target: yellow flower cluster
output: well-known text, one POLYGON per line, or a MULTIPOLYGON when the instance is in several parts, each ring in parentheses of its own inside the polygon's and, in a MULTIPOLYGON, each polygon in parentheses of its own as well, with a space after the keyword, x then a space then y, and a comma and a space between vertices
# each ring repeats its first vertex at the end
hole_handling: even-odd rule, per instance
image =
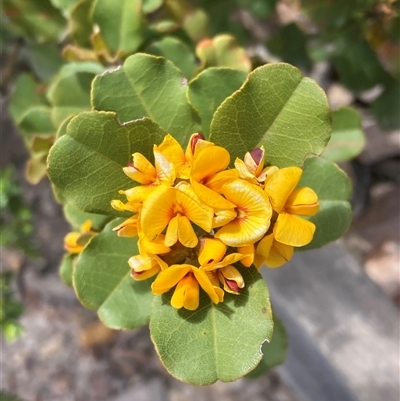
POLYGON ((227 150, 208 141, 201 134, 193 134, 185 151, 171 135, 167 135, 159 146, 154 146, 154 165, 140 153, 133 153, 133 162, 123 169, 128 177, 140 184, 130 189, 119 192, 127 197, 127 203, 115 199, 111 203, 116 210, 133 212, 132 216, 114 229, 121 237, 138 237, 139 254, 128 259, 135 280, 142 280, 157 275, 152 287, 153 294, 162 294, 177 286, 170 302, 176 308, 197 309, 199 302, 199 287, 203 289, 214 303, 223 302, 224 291, 238 295, 245 284, 239 271, 233 264, 239 261, 245 267, 266 265, 270 267, 279 267, 293 256, 293 247, 303 246, 311 242, 316 225, 298 216, 312 216, 319 208, 317 194, 308 187, 296 188, 303 172, 299 167, 279 168, 272 166, 264 167, 265 152, 262 147, 247 153, 243 160, 236 159, 234 168, 229 170, 230 156, 227 150))
POLYGON ((68 253, 73 254, 77 254, 81 253, 89 241, 96 233, 96 232, 92 230, 92 220, 87 220, 80 226, 80 232, 71 232, 67 234, 64 238, 64 248, 68 253))

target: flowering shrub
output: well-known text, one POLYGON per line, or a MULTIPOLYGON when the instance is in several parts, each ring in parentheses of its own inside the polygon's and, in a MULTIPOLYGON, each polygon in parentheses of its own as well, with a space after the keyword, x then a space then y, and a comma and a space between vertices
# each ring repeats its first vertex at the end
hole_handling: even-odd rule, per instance
POLYGON ((299 70, 287 64, 273 64, 260 67, 249 74, 227 68, 208 68, 188 82, 173 64, 161 57, 137 54, 128 58, 120 68, 97 76, 92 83, 91 95, 92 111, 83 112, 72 118, 59 135, 49 154, 48 171, 56 195, 63 204, 66 215, 76 228, 71 243, 84 246, 78 254, 69 253, 63 260, 62 277, 73 286, 82 305, 98 311, 99 318, 108 326, 117 329, 133 329, 149 322, 151 336, 163 364, 173 376, 193 384, 209 384, 217 380, 232 381, 255 369, 263 356, 265 368, 284 358, 286 341, 282 324, 273 316, 267 287, 258 270, 263 266, 278 267, 292 258, 294 251, 319 247, 341 236, 351 222, 350 185, 347 176, 330 160, 320 157, 330 137, 331 127, 330 112, 325 95, 315 82, 302 76, 299 70), (268 347, 278 347, 274 362, 268 360, 268 347), (263 346, 264 357, 259 346, 272 338, 274 321, 278 328, 271 343, 263 346), (80 227, 88 220, 92 221, 92 227, 80 227))

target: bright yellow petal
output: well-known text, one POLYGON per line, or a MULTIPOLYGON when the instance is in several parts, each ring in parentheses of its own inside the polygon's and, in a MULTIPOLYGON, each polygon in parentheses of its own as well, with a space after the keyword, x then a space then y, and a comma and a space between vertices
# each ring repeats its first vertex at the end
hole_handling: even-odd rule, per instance
POLYGON ((267 235, 261 239, 256 248, 255 258, 254 262, 255 266, 259 269, 265 264, 267 259, 269 256, 273 242, 274 242, 274 234, 272 233, 268 235, 267 235))
POLYGON ((155 280, 152 284, 151 288, 153 293, 157 295, 160 295, 168 291, 178 283, 188 272, 192 270, 192 266, 187 264, 183 264, 179 265, 173 265, 162 271, 158 275, 155 280))
POLYGON ((131 276, 138 281, 145 280, 155 275, 161 270, 159 264, 154 260, 150 258, 144 257, 140 255, 137 255, 132 257, 127 261, 132 270, 131 276))
POLYGON ((226 256, 223 260, 219 262, 214 265, 214 269, 219 269, 237 262, 247 256, 240 253, 232 253, 227 255, 226 256))
POLYGON ((216 228, 225 225, 231 221, 236 218, 237 215, 235 210, 233 209, 227 209, 223 210, 219 209, 215 209, 215 215, 213 218, 212 228, 216 228))
POLYGON ((189 310, 196 310, 199 305, 199 285, 196 279, 193 274, 189 274, 180 280, 177 286, 171 299, 171 305, 175 308, 179 309, 183 307, 189 310))
POLYGON ((92 222, 91 220, 87 220, 81 225, 80 229, 81 233, 83 233, 91 230, 92 226, 92 222))
POLYGON ((288 198, 285 205, 285 211, 291 214, 307 216, 311 216, 317 213, 319 209, 318 198, 317 194, 309 187, 301 187, 294 190, 288 198))
POLYGON ((245 162, 238 158, 237 157, 234 163, 235 167, 239 174, 240 178, 248 180, 251 180, 255 178, 254 174, 250 172, 245 162))
POLYGON ((170 247, 174 245, 178 240, 178 228, 179 216, 174 216, 170 221, 165 235, 165 239, 164 242, 165 246, 170 247))
POLYGON ((176 193, 176 201, 179 206, 181 213, 186 216, 189 220, 203 229, 205 231, 210 233, 212 226, 213 213, 211 208, 205 208, 200 204, 198 203, 187 194, 177 189, 173 189, 176 193))
POLYGON ((274 166, 266 166, 257 177, 257 181, 262 182, 264 182, 267 178, 269 176, 273 174, 279 170, 278 167, 274 166))
POLYGON ((118 200, 112 200, 111 203, 111 205, 115 210, 120 211, 129 211, 134 212, 134 213, 138 211, 138 205, 135 203, 127 202, 125 205, 122 201, 118 200))
POLYGON ((312 241, 316 226, 314 224, 300 217, 286 213, 280 213, 275 224, 273 232, 274 232, 275 240, 284 244, 298 247, 303 246, 308 244, 312 241))
POLYGON ((176 178, 175 167, 174 169, 173 163, 168 160, 165 155, 155 150, 154 149, 155 165, 156 165, 157 177, 161 184, 168 185, 172 186, 176 178))
POLYGON ((174 165, 175 169, 178 174, 184 167, 186 162, 186 158, 183 150, 181 146, 178 141, 169 134, 167 134, 164 138, 163 142, 159 146, 155 147, 155 151, 162 153, 167 159, 169 161, 174 165))
POLYGON ((142 228, 145 235, 151 239, 155 237, 163 231, 175 214, 176 198, 176 190, 173 189, 166 186, 158 186, 145 201, 141 212, 140 225, 142 228))
POLYGON ((274 241, 269 254, 265 261, 266 265, 271 268, 276 268, 281 266, 291 259, 295 250, 292 246, 283 244, 276 241, 274 241))
POLYGON ((220 239, 229 246, 238 247, 248 245, 261 239, 268 229, 272 213, 271 205, 264 193, 260 188, 242 179, 239 179, 227 184, 223 187, 223 193, 227 199, 236 205, 237 217, 229 223, 219 229, 214 238, 220 239))
POLYGON ((193 159, 195 153, 198 152, 207 147, 214 146, 214 143, 212 142, 207 141, 202 134, 196 133, 190 137, 185 153, 186 160, 190 162, 191 163, 193 159))
POLYGON ((225 149, 221 147, 217 146, 211 146, 198 151, 195 155, 193 159, 192 167, 191 172, 191 178, 196 181, 201 183, 205 178, 210 178, 218 172, 226 169, 229 164, 230 158, 229 152, 225 149))
POLYGON ((119 237, 136 237, 138 234, 138 216, 136 215, 129 218, 119 225, 114 228, 113 227, 113 231, 116 231, 119 237))
POLYGON ((211 178, 206 180, 205 185, 210 189, 218 193, 221 193, 222 187, 224 185, 238 178, 239 178, 239 174, 237 170, 233 169, 229 169, 231 170, 225 170, 215 174, 211 178))
POLYGON ((154 166, 149 162, 147 158, 140 153, 137 152, 132 155, 133 157, 133 163, 128 166, 123 168, 124 173, 130 178, 135 181, 141 184, 149 184, 153 182, 156 178, 156 170, 154 166))
POLYGON ((77 244, 77 241, 80 236, 80 233, 76 232, 69 232, 64 238, 64 249, 65 249, 70 253, 75 254, 80 253, 83 249, 84 247, 77 244))
POLYGON ((192 248, 196 247, 198 243, 198 239, 190 222, 189 219, 185 216, 178 215, 178 238, 179 240, 185 247, 192 248))
POLYGON ((199 198, 205 203, 210 206, 214 208, 223 209, 230 209, 234 208, 234 204, 228 201, 216 192, 197 182, 191 179, 191 184, 194 191, 199 198))
POLYGON ((271 200, 272 205, 273 209, 279 213, 282 211, 288 198, 292 192, 295 188, 300 179, 302 174, 302 170, 297 167, 287 167, 279 170, 267 178, 264 190, 271 200))
POLYGON ((160 234, 153 240, 151 240, 145 236, 143 236, 139 239, 138 244, 140 251, 152 254, 164 254, 169 253, 171 249, 165 245, 164 240, 165 242, 165 236, 164 234, 160 234))
POLYGON ((222 289, 214 287, 211 282, 206 273, 203 271, 197 268, 192 266, 192 271, 194 274, 198 282, 202 288, 209 296, 213 303, 217 304, 222 301, 221 300, 221 296, 223 300, 223 294, 221 294, 222 289))
POLYGON ((227 250, 227 246, 221 241, 217 239, 213 238, 205 238, 201 240, 201 246, 200 251, 198 256, 198 260, 201 266, 205 266, 211 264, 219 262, 224 256, 227 250))
POLYGON ((250 267, 254 262, 255 247, 254 244, 251 244, 246 246, 240 247, 237 248, 238 253, 239 253, 246 256, 241 259, 241 264, 246 267, 250 267))

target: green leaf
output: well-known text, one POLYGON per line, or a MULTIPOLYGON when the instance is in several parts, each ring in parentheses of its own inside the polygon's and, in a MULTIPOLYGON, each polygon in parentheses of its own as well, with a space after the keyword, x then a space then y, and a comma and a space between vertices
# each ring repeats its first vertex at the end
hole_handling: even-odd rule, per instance
POLYGON ((15 123, 18 125, 29 109, 35 106, 49 105, 44 94, 45 90, 44 85, 38 85, 31 76, 32 75, 22 73, 16 78, 14 91, 12 95, 9 107, 9 111, 15 123))
POLYGON ((101 64, 90 62, 73 62, 65 65, 61 70, 49 89, 48 93, 48 97, 53 106, 52 117, 54 123, 57 127, 68 117, 79 112, 91 109, 90 98, 90 94, 91 84, 96 74, 103 72, 104 68, 101 64))
POLYGON ((33 106, 28 110, 20 120, 19 127, 23 134, 25 140, 30 143, 34 135, 40 134, 41 136, 45 135, 50 136, 54 135, 55 131, 55 127, 52 121, 51 116, 51 109, 46 106, 33 106))
POLYGON ((362 151, 365 145, 365 135, 362 128, 361 116, 356 109, 349 107, 345 107, 332 112, 332 119, 333 129, 331 138, 323 154, 323 157, 334 162, 339 162, 349 160, 359 155, 362 151))
POLYGON ((94 23, 98 25, 102 36, 111 50, 117 53, 129 54, 135 52, 142 44, 146 37, 146 27, 144 17, 141 11, 141 0, 96 0, 94 4, 92 18, 94 23))
POLYGON ((79 231, 82 224, 88 220, 91 220, 92 224, 92 229, 98 232, 102 230, 106 224, 110 221, 111 217, 109 216, 84 212, 69 204, 65 204, 63 209, 65 218, 71 225, 75 230, 79 231))
POLYGON ((185 77, 189 79, 193 77, 197 68, 196 58, 194 53, 185 43, 178 39, 174 37, 170 36, 166 36, 160 40, 151 44, 146 50, 147 53, 152 54, 158 56, 162 56, 173 62, 183 73, 185 77))
POLYGON ((247 74, 242 71, 226 68, 208 68, 202 72, 194 79, 189 83, 188 96, 190 102, 198 112, 202 121, 203 134, 209 135, 212 118, 217 109, 222 102, 242 85, 246 78, 247 74))
POLYGON ((331 58, 334 66, 337 71, 341 82, 349 89, 356 92, 363 91, 372 88, 373 86, 381 83, 388 79, 389 75, 382 67, 376 54, 366 40, 353 40, 347 37, 341 38, 345 42, 342 46, 338 45, 339 49, 331 58))
POLYGON ((131 270, 128 264, 128 259, 138 253, 137 244, 137 239, 118 237, 116 233, 112 231, 113 227, 122 222, 120 218, 108 224, 102 232, 94 237, 79 256, 73 275, 73 284, 79 300, 87 308, 96 310, 100 319, 106 326, 116 329, 131 329, 139 327, 147 323, 149 318, 152 295, 150 288, 151 280, 136 281, 130 276, 131 270))
POLYGON ((305 34, 300 30, 296 24, 292 23, 292 24, 287 25, 280 29, 277 34, 270 38, 267 43, 268 49, 274 54, 280 57, 284 61, 295 65, 300 68, 309 69, 311 66, 311 61, 307 52, 307 40, 305 34))
POLYGON ((65 21, 58 9, 53 7, 49 0, 3 0, 2 5, 3 12, 7 18, 7 22, 13 32, 26 38, 30 41, 41 43, 48 41, 56 41, 61 33, 65 26, 65 21))
POLYGON ((80 0, 71 10, 69 29, 70 34, 77 45, 86 48, 91 48, 92 44, 90 39, 93 29, 93 24, 91 16, 94 0, 80 0))
POLYGON ((348 201, 351 195, 351 183, 348 177, 337 165, 330 161, 323 158, 317 158, 313 157, 306 160, 304 164, 304 171, 298 187, 306 186, 311 188, 317 193, 319 200, 320 208, 317 214, 306 219, 316 224, 316 230, 312 242, 307 246, 300 248, 302 250, 318 248, 341 237, 349 228, 352 218, 351 204, 348 201))
POLYGON ((48 162, 48 174, 61 196, 67 202, 79 209, 87 212, 115 216, 121 216, 121 212, 115 211, 110 205, 111 199, 124 199, 117 193, 121 189, 127 189, 137 185, 123 173, 122 168, 132 161, 133 152, 139 152, 151 159, 154 144, 160 144, 166 133, 155 123, 148 119, 137 120, 123 125, 118 124, 115 113, 98 112, 94 111, 80 114, 71 120, 67 127, 67 133, 57 140, 50 152, 48 162))
POLYGON ((329 139, 331 130, 330 111, 325 93, 312 79, 304 78, 298 69, 290 65, 282 63, 277 63, 259 67, 250 74, 242 87, 222 103, 215 113, 211 125, 211 131, 210 140, 227 148, 231 155, 231 163, 236 157, 243 158, 245 153, 264 144, 266 155, 266 161, 281 168, 288 166, 302 166, 305 157, 310 154, 318 155, 322 153, 329 139))
POLYGON ((280 319, 279 319, 274 315, 273 319, 274 321, 274 329, 272 338, 270 342, 264 342, 262 346, 262 350, 263 356, 261 361, 253 371, 246 375, 246 377, 251 379, 256 378, 271 369, 281 364, 285 361, 288 345, 288 339, 286 331, 284 326, 280 319))
POLYGON ((400 82, 396 80, 392 80, 385 88, 384 92, 373 102, 372 107, 372 111, 381 127, 385 129, 400 129, 400 82))
POLYGON ((178 379, 194 385, 204 385, 213 383, 218 380, 225 382, 233 381, 246 374, 258 364, 262 356, 260 352, 261 343, 272 336, 273 327, 272 314, 267 286, 261 276, 255 268, 241 269, 246 286, 239 295, 233 295, 226 292, 224 301, 218 305, 214 305, 205 293, 201 290, 199 307, 196 311, 176 310, 170 304, 173 290, 162 296, 155 296, 152 304, 150 322, 150 334, 162 362, 171 375, 178 379))
POLYGON ((31 44, 26 48, 27 54, 27 59, 36 75, 41 81, 45 81, 55 75, 64 63, 64 60, 61 58, 59 50, 55 44, 31 44))
POLYGON ((196 48, 196 54, 201 61, 202 64, 202 68, 215 67, 213 66, 226 67, 240 70, 248 73, 251 69, 251 63, 244 49, 237 44, 235 37, 226 34, 222 34, 214 37, 213 39, 205 39, 198 44, 196 48))
POLYGON ((92 94, 92 103, 95 110, 115 111, 121 123, 144 117, 149 117, 166 131, 175 137, 181 144, 185 144, 190 135, 200 130, 199 117, 186 98, 187 82, 180 71, 169 61, 163 58, 142 54, 135 54, 127 59, 121 68, 114 71, 96 77, 93 83, 92 94))
POLYGON ((151 13, 155 11, 163 5, 164 1, 165 0, 143 0, 142 3, 142 9, 144 13, 151 13))
POLYGON ((62 280, 66 285, 72 287, 72 282, 73 266, 76 261, 78 255, 74 254, 65 254, 61 262, 59 269, 59 273, 62 280))

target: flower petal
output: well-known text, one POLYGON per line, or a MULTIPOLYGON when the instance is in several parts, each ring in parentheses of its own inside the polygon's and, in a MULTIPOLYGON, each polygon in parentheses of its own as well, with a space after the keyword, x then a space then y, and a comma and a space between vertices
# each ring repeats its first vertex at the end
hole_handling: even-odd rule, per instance
POLYGON ((223 209, 225 210, 219 209, 215 209, 215 215, 213 218, 212 228, 216 228, 225 225, 231 221, 236 218, 237 215, 234 209, 223 209))
POLYGON ((292 258, 294 251, 293 246, 288 245, 284 244, 274 241, 269 254, 265 261, 266 266, 272 268, 276 268, 281 266, 287 262, 292 258))
POLYGON ((241 259, 241 264, 246 267, 250 267, 254 262, 255 247, 254 244, 250 244, 242 247, 238 247, 237 249, 238 253, 239 253, 245 256, 241 259))
POLYGON ((240 289, 244 288, 245 284, 242 276, 238 270, 232 265, 227 266, 222 268, 218 271, 218 275, 220 279, 224 286, 224 290, 230 293, 235 294, 239 294, 240 289))
POLYGON ((174 216, 170 221, 165 235, 165 239, 164 242, 165 246, 170 247, 174 245, 178 240, 178 238, 179 216, 174 216))
POLYGON ((213 286, 209 278, 205 272, 197 268, 192 266, 192 271, 203 290, 208 294, 213 303, 217 304, 223 300, 223 290, 220 288, 213 286))
POLYGON ((144 234, 151 239, 162 232, 167 225, 175 213, 176 197, 176 191, 172 188, 165 186, 157 186, 144 203, 141 213, 140 225, 143 229, 144 234))
POLYGON ((177 215, 178 221, 178 238, 179 240, 185 247, 192 248, 196 247, 198 243, 198 239, 192 226, 188 218, 185 216, 177 215))
POLYGON ((164 270, 160 272, 151 286, 153 294, 160 295, 168 291, 178 283, 188 272, 192 270, 192 266, 187 264, 183 264, 179 265, 173 265, 164 270))
POLYGON ((261 239, 269 228, 272 211, 270 203, 262 190, 258 187, 241 179, 237 179, 223 186, 223 193, 227 199, 236 205, 237 217, 233 220, 218 230, 214 237, 220 239, 229 246, 237 247, 251 244, 261 239))
POLYGON ((205 185, 210 189, 218 193, 221 193, 222 187, 224 185, 238 178, 239 178, 239 176, 238 171, 234 169, 229 169, 231 170, 225 170, 218 173, 217 173, 209 179, 206 180, 205 185))
POLYGON ((274 234, 272 233, 268 235, 267 235, 261 239, 256 248, 255 258, 254 262, 255 266, 259 269, 265 264, 268 257, 270 253, 272 245, 274 241, 274 234))
POLYGON ((228 201, 216 192, 197 182, 191 179, 191 184, 194 191, 199 198, 205 203, 210 206, 214 208, 223 209, 230 209, 234 208, 234 205, 228 201))
POLYGON ((141 236, 141 237, 138 241, 138 246, 141 253, 144 252, 152 254, 164 254, 169 253, 171 249, 165 245, 164 240, 165 242, 165 236, 164 234, 160 234, 153 240, 151 240, 145 236, 141 236))
POLYGON ((176 177, 175 169, 172 162, 168 161, 166 156, 154 149, 155 165, 156 165, 157 177, 161 184, 173 186, 176 177))
POLYGON ((201 183, 205 178, 210 178, 218 172, 226 169, 229 164, 230 158, 229 152, 225 149, 219 146, 210 146, 196 152, 193 161, 191 172, 191 178, 196 181, 201 183))
POLYGON ((234 163, 235 167, 235 169, 238 171, 240 178, 248 180, 252 180, 255 178, 254 174, 250 172, 245 162, 238 158, 237 157, 234 163))
POLYGON ((284 244, 298 247, 306 245, 312 241, 316 226, 314 224, 300 217, 286 213, 280 213, 275 224, 273 231, 275 238, 275 240, 284 244))
POLYGON ((318 196, 311 188, 307 187, 300 187, 302 188, 297 188, 291 193, 286 202, 285 207, 285 211, 291 214, 307 216, 311 216, 317 213, 319 209, 318 196))
POLYGON ((199 284, 193 274, 188 274, 181 279, 177 286, 171 299, 171 305, 175 308, 179 309, 183 307, 189 310, 196 310, 199 305, 199 284))
POLYGON ((201 246, 200 251, 198 256, 198 260, 201 266, 205 266, 219 262, 224 256, 227 250, 227 246, 221 241, 217 239, 213 238, 205 238, 201 240, 201 246))
POLYGON ((156 170, 154 166, 149 162, 147 158, 140 153, 137 152, 132 155, 133 157, 133 164, 123 168, 124 173, 130 178, 135 181, 141 184, 149 184, 155 181, 156 177, 156 170))
POLYGON ((300 179, 302 174, 302 170, 297 167, 287 167, 279 170, 271 175, 267 177, 264 190, 269 197, 271 201, 273 209, 279 213, 282 211, 289 196, 295 188, 300 179))

